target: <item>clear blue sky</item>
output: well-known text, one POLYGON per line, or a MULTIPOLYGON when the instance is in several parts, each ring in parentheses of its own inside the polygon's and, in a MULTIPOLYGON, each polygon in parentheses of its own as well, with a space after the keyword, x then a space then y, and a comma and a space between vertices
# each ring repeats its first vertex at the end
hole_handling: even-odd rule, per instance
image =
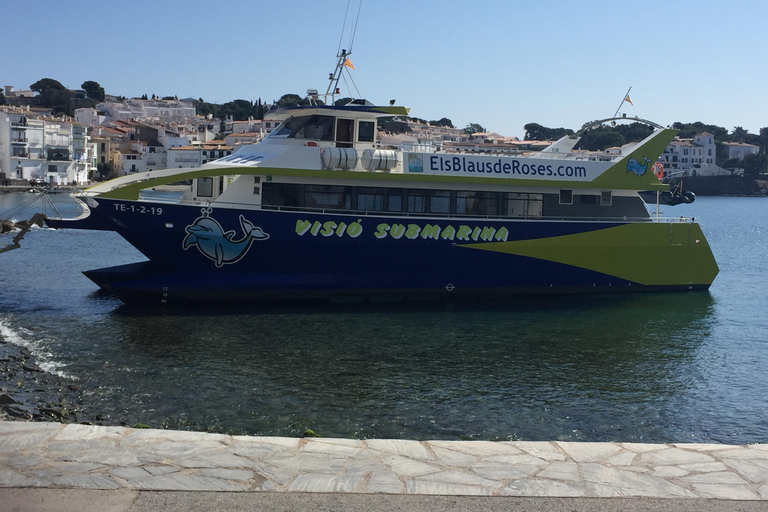
MULTIPOLYGON (((629 86, 634 107, 624 102, 622 112, 664 124, 700 121, 732 129, 738 125, 753 133, 768 125, 767 2, 760 0, 735 0, 728 2, 676 0, 558 0, 442 0, 364 0, 352 52, 353 76, 362 96, 381 105, 392 99, 411 108, 411 115, 429 120, 449 117, 458 128, 477 122, 490 131, 523 137, 525 123, 534 122, 547 126, 577 129, 586 121, 612 116, 629 86)), ((339 44, 347 1, 242 0, 170 2, 166 0, 121 2, 106 0, 0 0, 4 20, 0 32, 0 83, 24 90, 41 78, 52 78, 73 89, 88 79, 99 82, 109 94, 132 96, 146 94, 190 96, 218 103, 239 99, 272 101, 287 93, 305 94, 307 88, 325 90, 339 44)), ((356 16, 358 0, 351 0, 350 17, 356 16)), ((349 29, 341 46, 348 47, 349 29)), ((355 96, 354 91, 342 90, 343 95, 355 96)))

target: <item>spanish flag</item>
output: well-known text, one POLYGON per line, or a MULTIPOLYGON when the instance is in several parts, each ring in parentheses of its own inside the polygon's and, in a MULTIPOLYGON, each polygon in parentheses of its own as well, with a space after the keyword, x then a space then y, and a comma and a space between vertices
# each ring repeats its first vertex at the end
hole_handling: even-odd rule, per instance
POLYGON ((624 101, 629 102, 633 107, 633 103, 632 100, 631 100, 629 95, 627 94, 624 99, 624 101))
POLYGON ((344 61, 343 65, 348 67, 354 70, 355 70, 355 68, 354 66, 348 58, 344 61))

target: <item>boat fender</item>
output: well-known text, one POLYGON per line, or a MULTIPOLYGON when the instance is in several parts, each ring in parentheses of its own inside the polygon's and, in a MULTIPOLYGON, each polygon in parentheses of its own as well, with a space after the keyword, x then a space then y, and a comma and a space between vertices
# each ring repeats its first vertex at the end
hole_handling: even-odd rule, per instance
POLYGON ((357 166, 358 158, 357 151, 353 148, 326 147, 321 150, 321 158, 323 169, 333 169, 337 168, 346 169, 350 169, 357 166))
POLYGON ((686 191, 682 194, 682 198, 683 202, 688 203, 693 203, 695 200, 695 194, 691 191, 686 191))
POLYGON ((397 164, 397 152, 393 150, 381 150, 367 149, 363 151, 362 160, 363 167, 370 171, 377 170, 391 170, 395 168, 397 164))

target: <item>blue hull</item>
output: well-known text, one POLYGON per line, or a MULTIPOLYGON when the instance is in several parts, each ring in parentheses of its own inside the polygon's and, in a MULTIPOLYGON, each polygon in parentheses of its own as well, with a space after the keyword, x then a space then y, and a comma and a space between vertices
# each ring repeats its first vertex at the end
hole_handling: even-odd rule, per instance
POLYGON ((101 199, 86 222, 48 221, 52 227, 115 230, 148 258, 147 262, 86 272, 87 276, 104 289, 127 301, 150 298, 161 301, 188 300, 218 301, 350 298, 363 300, 373 296, 454 298, 534 293, 615 292, 706 288, 709 284, 689 286, 647 286, 611 275, 553 261, 488 250, 476 250, 480 245, 585 233, 620 226, 626 223, 493 219, 431 218, 400 216, 339 214, 316 212, 233 209, 101 199))

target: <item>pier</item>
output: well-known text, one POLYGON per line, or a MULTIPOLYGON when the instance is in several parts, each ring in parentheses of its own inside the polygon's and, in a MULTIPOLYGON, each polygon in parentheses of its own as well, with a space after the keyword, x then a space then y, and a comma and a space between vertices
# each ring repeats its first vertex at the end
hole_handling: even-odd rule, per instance
POLYGON ((412 440, 299 438, 235 436, 197 432, 37 422, 0 422, 0 498, 14 510, 96 510, 111 503, 111 510, 173 509, 174 502, 188 511, 189 500, 221 511, 256 505, 269 510, 315 509, 326 510, 503 510, 661 510, 765 510, 768 506, 768 444, 742 445, 561 442, 416 441, 412 440), (45 502, 54 501, 58 508, 44 508, 45 502), (63 506, 67 498, 74 501, 71 509, 63 506))

